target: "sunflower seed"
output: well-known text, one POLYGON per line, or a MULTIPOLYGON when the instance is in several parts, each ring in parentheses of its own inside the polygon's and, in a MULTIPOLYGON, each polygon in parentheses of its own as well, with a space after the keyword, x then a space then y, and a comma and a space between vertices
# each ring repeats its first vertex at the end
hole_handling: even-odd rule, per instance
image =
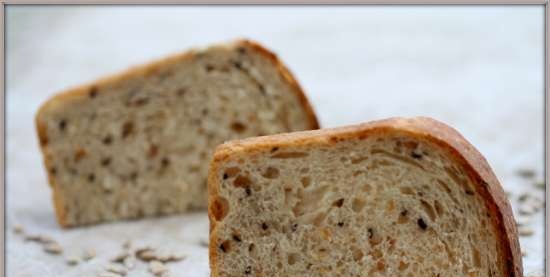
POLYGON ((70 256, 66 258, 66 260, 67 264, 73 266, 78 264, 79 262, 80 264, 81 259, 78 257, 74 256, 70 256))
POLYGON ((162 263, 158 261, 154 260, 149 263, 149 271, 155 275, 155 276, 159 276, 164 273, 168 271, 168 268, 162 263))
POLYGON ((122 277, 122 275, 111 272, 105 271, 107 272, 101 272, 99 275, 99 277, 122 277))
POLYGON ((529 179, 533 178, 536 174, 536 173, 533 169, 529 169, 523 168, 525 169, 518 169, 516 172, 517 175, 523 178, 529 179))
POLYGON ((130 253, 126 251, 124 251, 113 258, 112 257, 111 262, 119 263, 123 263, 126 258, 130 255, 130 253))
POLYGON ((46 236, 36 235, 29 235, 25 237, 26 242, 27 241, 31 241, 40 243, 44 244, 49 243, 54 243, 55 241, 55 240, 51 238, 46 236))
POLYGON ((143 261, 149 262, 150 261, 157 259, 154 249, 153 249, 149 247, 146 247, 136 250, 135 255, 137 258, 143 261))
POLYGON ((61 254, 63 251, 62 247, 56 242, 50 242, 45 244, 43 249, 44 249, 45 252, 56 255, 61 254))
POLYGON ((14 224, 13 231, 16 234, 22 234, 24 233, 24 229, 22 225, 18 224, 16 224, 15 226, 14 224))
POLYGON ((541 189, 543 189, 544 191, 545 187, 545 182, 543 181, 537 181, 535 182, 534 183, 535 187, 541 189))
POLYGON ((128 271, 125 267, 118 264, 111 264, 107 266, 106 271, 118 274, 122 276, 125 276, 128 272, 128 271))
POLYGON ((526 227, 522 227, 518 229, 518 234, 521 236, 532 236, 534 234, 534 230, 530 228, 526 227))

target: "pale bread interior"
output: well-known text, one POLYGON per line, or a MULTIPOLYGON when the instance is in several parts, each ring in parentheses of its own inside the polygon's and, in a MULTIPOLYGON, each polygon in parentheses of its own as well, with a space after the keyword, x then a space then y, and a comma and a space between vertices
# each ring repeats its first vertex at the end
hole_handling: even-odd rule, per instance
POLYGON ((214 147, 225 140, 315 128, 293 85, 280 72, 272 59, 245 43, 219 46, 181 56, 143 73, 91 88, 86 92, 79 92, 59 97, 47 103, 37 117, 39 127, 44 129, 41 139, 46 162, 54 191, 54 196, 62 224, 70 226, 120 219, 169 214, 206 207, 206 179, 208 166, 214 147))
POLYGON ((215 162, 211 204, 212 225, 211 240, 211 265, 214 277, 231 276, 492 276, 504 276, 505 264, 499 245, 498 235, 482 198, 476 191, 464 168, 445 150, 432 142, 396 132, 362 139, 349 139, 333 144, 322 142, 309 144, 297 142, 295 146, 290 146, 255 149, 251 146, 235 151, 228 157, 215 162))

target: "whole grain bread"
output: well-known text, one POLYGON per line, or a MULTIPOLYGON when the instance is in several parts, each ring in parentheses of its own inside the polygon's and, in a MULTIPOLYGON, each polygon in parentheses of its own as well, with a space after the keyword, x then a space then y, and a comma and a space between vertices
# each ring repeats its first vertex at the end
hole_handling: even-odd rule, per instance
POLYGON ((252 41, 241 40, 178 54, 59 94, 43 104, 36 116, 36 127, 53 195, 58 221, 62 226, 75 226, 113 220, 178 213, 193 209, 206 208, 206 180, 209 160, 215 146, 227 140, 247 137, 318 128, 316 117, 302 90, 290 72, 272 52, 252 41))
POLYGON ((232 141, 219 146, 214 155, 209 174, 210 264, 212 277, 237 276, 507 276, 522 277, 522 263, 516 227, 511 208, 503 190, 484 157, 455 130, 444 124, 429 118, 393 118, 349 127, 291 133, 232 141))

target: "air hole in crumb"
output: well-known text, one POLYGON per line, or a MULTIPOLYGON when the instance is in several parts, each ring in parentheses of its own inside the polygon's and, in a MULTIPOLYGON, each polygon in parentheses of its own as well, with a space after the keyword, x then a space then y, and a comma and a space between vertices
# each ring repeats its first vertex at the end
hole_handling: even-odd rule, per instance
POLYGON ((94 98, 97 96, 97 87, 93 86, 93 88, 92 86, 89 92, 89 97, 93 99, 94 98))
POLYGON ((58 170, 54 167, 53 166, 50 170, 50 174, 54 176, 56 175, 57 171, 58 170))
POLYGON ((247 266, 245 269, 244 273, 248 275, 249 274, 251 274, 252 270, 251 266, 247 266))
POLYGON ((246 127, 243 123, 236 121, 230 125, 230 128, 234 131, 238 133, 243 133, 246 129, 246 127))
POLYGON ((239 173, 240 173, 240 168, 238 167, 230 167, 226 169, 224 173, 224 177, 222 178, 226 179, 235 176, 239 173))
POLYGON ((363 199, 358 198, 354 198, 352 201, 352 210, 355 212, 359 212, 365 207, 366 203, 367 202, 363 199))
POLYGON ((351 250, 354 261, 360 261, 363 257, 364 255, 362 251, 357 247, 352 245, 351 248, 351 250))
POLYGON ((161 166, 164 168, 169 166, 170 162, 171 161, 167 158, 165 157, 163 158, 162 158, 161 162, 161 166))
POLYGON ((272 153, 276 152, 276 150, 277 152, 279 148, 277 147, 272 147, 270 151, 272 153))
POLYGON ((310 177, 302 177, 301 180, 301 182, 304 188, 306 188, 311 184, 311 180, 310 177))
POLYGON ((432 221, 434 221, 436 216, 434 211, 431 205, 427 202, 423 200, 420 200, 422 208, 426 213, 432 221))
POLYGON ((227 214, 229 210, 229 204, 227 200, 225 198, 221 197, 216 197, 212 203, 210 207, 211 214, 212 214, 217 221, 219 221, 223 219, 227 214))
POLYGON ((233 182, 233 184, 235 187, 239 187, 244 188, 250 187, 251 183, 252 183, 251 180, 247 177, 242 175, 238 175, 233 182))
POLYGON ((337 224, 339 227, 343 227, 344 226, 344 222, 340 222, 342 221, 338 222, 337 224))
POLYGON ((104 137, 103 141, 102 139, 103 144, 108 145, 112 143, 112 136, 110 135, 106 135, 108 136, 104 137))
POLYGON ((415 194, 413 189, 409 187, 401 187, 400 190, 402 194, 410 195, 414 195, 415 194))
POLYGON ((104 157, 101 161, 101 165, 104 166, 108 166, 111 162, 111 158, 109 157, 105 158, 104 157))
POLYGON ((421 218, 420 217, 417 221, 418 226, 423 230, 426 230, 428 226, 425 221, 421 218))
POLYGON ((85 149, 81 148, 77 148, 77 149, 74 154, 74 161, 77 162, 79 161, 87 155, 87 153, 85 149))
POLYGON ((264 231, 268 229, 269 228, 267 224, 268 223, 263 222, 261 225, 262 230, 264 230, 264 231))
POLYGON ((408 216, 407 218, 408 212, 407 210, 402 210, 399 215, 397 222, 400 224, 403 224, 407 222, 408 220, 408 216))
POLYGON ((263 177, 270 179, 274 179, 278 177, 279 175, 279 170, 277 168, 273 167, 268 167, 262 174, 263 177))
POLYGON ((422 154, 420 153, 418 153, 414 151, 412 152, 411 153, 411 157, 415 159, 420 159, 422 158, 422 154))
POLYGON ((342 199, 339 199, 332 203, 334 204, 331 204, 335 207, 338 207, 339 208, 343 206, 344 202, 344 198, 340 198, 342 199))
POLYGON ((133 123, 128 121, 129 122, 125 122, 122 127, 122 132, 121 134, 122 138, 125 138, 132 134, 134 130, 134 125, 133 123))
POLYGON ((148 157, 153 158, 158 154, 158 146, 154 144, 151 144, 148 151, 148 157))
POLYGON ((59 122, 58 126, 61 131, 65 130, 67 123, 68 122, 64 119, 63 119, 59 122))
POLYGON ((225 253, 229 252, 231 249, 231 241, 227 240, 225 241, 219 246, 220 250, 221 250, 225 253))
POLYGON ((275 159, 287 159, 300 158, 308 156, 308 153, 304 152, 283 152, 272 155, 271 157, 275 159))
POLYGON ((289 265, 293 265, 297 262, 299 258, 299 254, 295 253, 290 253, 287 258, 288 263, 289 265))
POLYGON ((176 93, 178 96, 182 96, 188 91, 184 88, 181 88, 177 90, 176 93))
POLYGON ((250 252, 253 252, 255 249, 255 244, 251 243, 248 248, 249 253, 250 252))
POLYGON ((88 175, 88 180, 89 182, 93 182, 95 180, 95 176, 93 173, 88 175))
POLYGON ((235 233, 235 234, 232 235, 233 240, 235 240, 237 242, 241 242, 242 240, 240 236, 240 235, 235 233))
POLYGON ((205 68, 207 72, 210 72, 214 70, 214 66, 209 64, 210 65, 206 65, 205 68))
POLYGON ((406 263, 402 261, 400 261, 399 264, 398 269, 401 271, 403 271, 407 269, 409 265, 406 263))

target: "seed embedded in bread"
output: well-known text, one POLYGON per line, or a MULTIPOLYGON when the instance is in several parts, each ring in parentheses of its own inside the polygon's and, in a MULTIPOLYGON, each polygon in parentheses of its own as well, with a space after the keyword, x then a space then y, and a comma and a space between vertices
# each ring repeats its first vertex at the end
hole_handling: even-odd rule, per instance
POLYGON ((522 276, 522 265, 516 226, 508 200, 486 161, 462 136, 448 126, 428 118, 395 118, 355 126, 261 137, 228 142, 218 147, 211 165, 209 178, 210 262, 212 277, 260 275, 265 276, 481 276, 522 276), (277 176, 265 173, 272 171, 276 168, 277 176), (249 196, 245 188, 253 192, 249 196), (303 178, 309 179, 304 186, 303 178))
POLYGON ((319 128, 314 113, 295 79, 275 55, 256 43, 244 40, 181 54, 86 86, 74 89, 53 98, 43 105, 36 117, 36 125, 51 186, 58 220, 62 226, 69 227, 115 220, 181 213, 189 210, 206 208, 206 180, 209 160, 215 146, 227 140, 246 137, 319 128))

